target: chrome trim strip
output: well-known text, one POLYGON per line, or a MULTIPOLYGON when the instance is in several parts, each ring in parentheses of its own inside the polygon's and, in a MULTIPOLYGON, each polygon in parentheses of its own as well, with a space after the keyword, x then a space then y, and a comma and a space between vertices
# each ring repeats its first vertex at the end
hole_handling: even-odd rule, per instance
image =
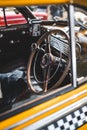
POLYGON ((70 32, 69 30, 70 35, 70 39, 71 49, 71 58, 72 56, 71 61, 72 67, 71 65, 72 69, 72 84, 75 89, 77 86, 77 71, 76 58, 76 51, 75 47, 76 49, 75 38, 75 34, 74 27, 75 29, 74 16, 74 6, 73 5, 69 5, 69 26, 70 32))
MULTIPOLYGON (((23 121, 18 121, 20 122, 16 123, 9 127, 4 130, 6 130, 10 129, 14 127, 16 127, 22 124, 28 122, 26 121, 30 121, 30 120, 35 118, 41 115, 42 114, 43 114, 53 109, 54 109, 59 106, 65 103, 78 97, 78 96, 82 96, 80 95, 87 93, 87 90, 85 90, 77 94, 72 96, 69 98, 65 100, 50 107, 44 110, 42 110, 42 111, 35 114, 27 118, 22 120, 23 121)), ((87 103, 87 96, 86 98, 86 102, 84 103, 87 103)), ((83 105, 83 102, 82 103, 83 105)))
POLYGON ((42 127, 51 122, 64 116, 65 114, 70 112, 81 106, 82 104, 87 103, 87 97, 86 97, 82 99, 81 100, 76 102, 77 103, 74 103, 71 105, 59 111, 54 113, 49 116, 42 119, 36 122, 31 125, 24 128, 21 130, 36 130, 40 128, 41 127, 42 127))

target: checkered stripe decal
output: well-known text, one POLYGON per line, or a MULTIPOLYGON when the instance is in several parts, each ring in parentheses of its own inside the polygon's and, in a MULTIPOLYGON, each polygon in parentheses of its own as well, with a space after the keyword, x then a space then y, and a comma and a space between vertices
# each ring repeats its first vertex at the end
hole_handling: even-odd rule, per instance
POLYGON ((53 122, 52 122, 41 129, 42 130, 74 130, 79 127, 86 123, 87 123, 87 105, 86 105, 81 108, 77 110, 76 110, 70 114, 63 117, 63 118, 56 120, 53 122))

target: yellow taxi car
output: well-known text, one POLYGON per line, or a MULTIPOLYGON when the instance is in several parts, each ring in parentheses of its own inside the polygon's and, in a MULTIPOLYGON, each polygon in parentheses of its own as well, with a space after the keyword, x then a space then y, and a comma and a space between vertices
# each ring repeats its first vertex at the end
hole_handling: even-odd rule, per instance
POLYGON ((14 1, 6 0, 4 1, 0 0, 0 10, 4 17, 4 25, 0 27, 0 89, 0 130, 77 130, 87 130, 87 1, 85 0, 61 0, 57 1, 47 0, 42 1, 40 0, 24 0, 14 1), (42 5, 46 5, 47 7, 50 5, 55 5, 63 7, 63 17, 56 17, 50 20, 44 20, 38 19, 34 16, 28 6, 42 5), (8 24, 6 13, 9 9, 9 8, 17 14, 21 14, 21 15, 25 22, 18 24, 8 24))

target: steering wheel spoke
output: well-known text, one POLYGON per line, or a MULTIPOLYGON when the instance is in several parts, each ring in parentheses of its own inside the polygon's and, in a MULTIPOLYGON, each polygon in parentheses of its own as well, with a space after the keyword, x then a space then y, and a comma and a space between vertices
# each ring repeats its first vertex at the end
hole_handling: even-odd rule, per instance
POLYGON ((43 84, 44 92, 47 92, 49 82, 50 74, 50 68, 51 66, 46 67, 48 68, 43 69, 43 82, 44 80, 43 84))

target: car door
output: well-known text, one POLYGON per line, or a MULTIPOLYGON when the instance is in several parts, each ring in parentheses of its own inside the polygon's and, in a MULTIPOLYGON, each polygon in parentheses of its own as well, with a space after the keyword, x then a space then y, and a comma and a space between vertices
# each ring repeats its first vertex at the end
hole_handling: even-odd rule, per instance
MULTIPOLYGON (((0 8, 0 62, 1 60, 0 65, 1 66, 8 61, 10 62, 13 58, 13 60, 16 59, 21 58, 25 55, 21 55, 23 54, 23 51, 25 51, 27 47, 27 43, 29 38, 29 29, 27 25, 27 20, 25 18, 16 8, 12 7, 8 7, 4 8, 0 8)), ((24 54, 26 54, 25 52, 24 54)))

